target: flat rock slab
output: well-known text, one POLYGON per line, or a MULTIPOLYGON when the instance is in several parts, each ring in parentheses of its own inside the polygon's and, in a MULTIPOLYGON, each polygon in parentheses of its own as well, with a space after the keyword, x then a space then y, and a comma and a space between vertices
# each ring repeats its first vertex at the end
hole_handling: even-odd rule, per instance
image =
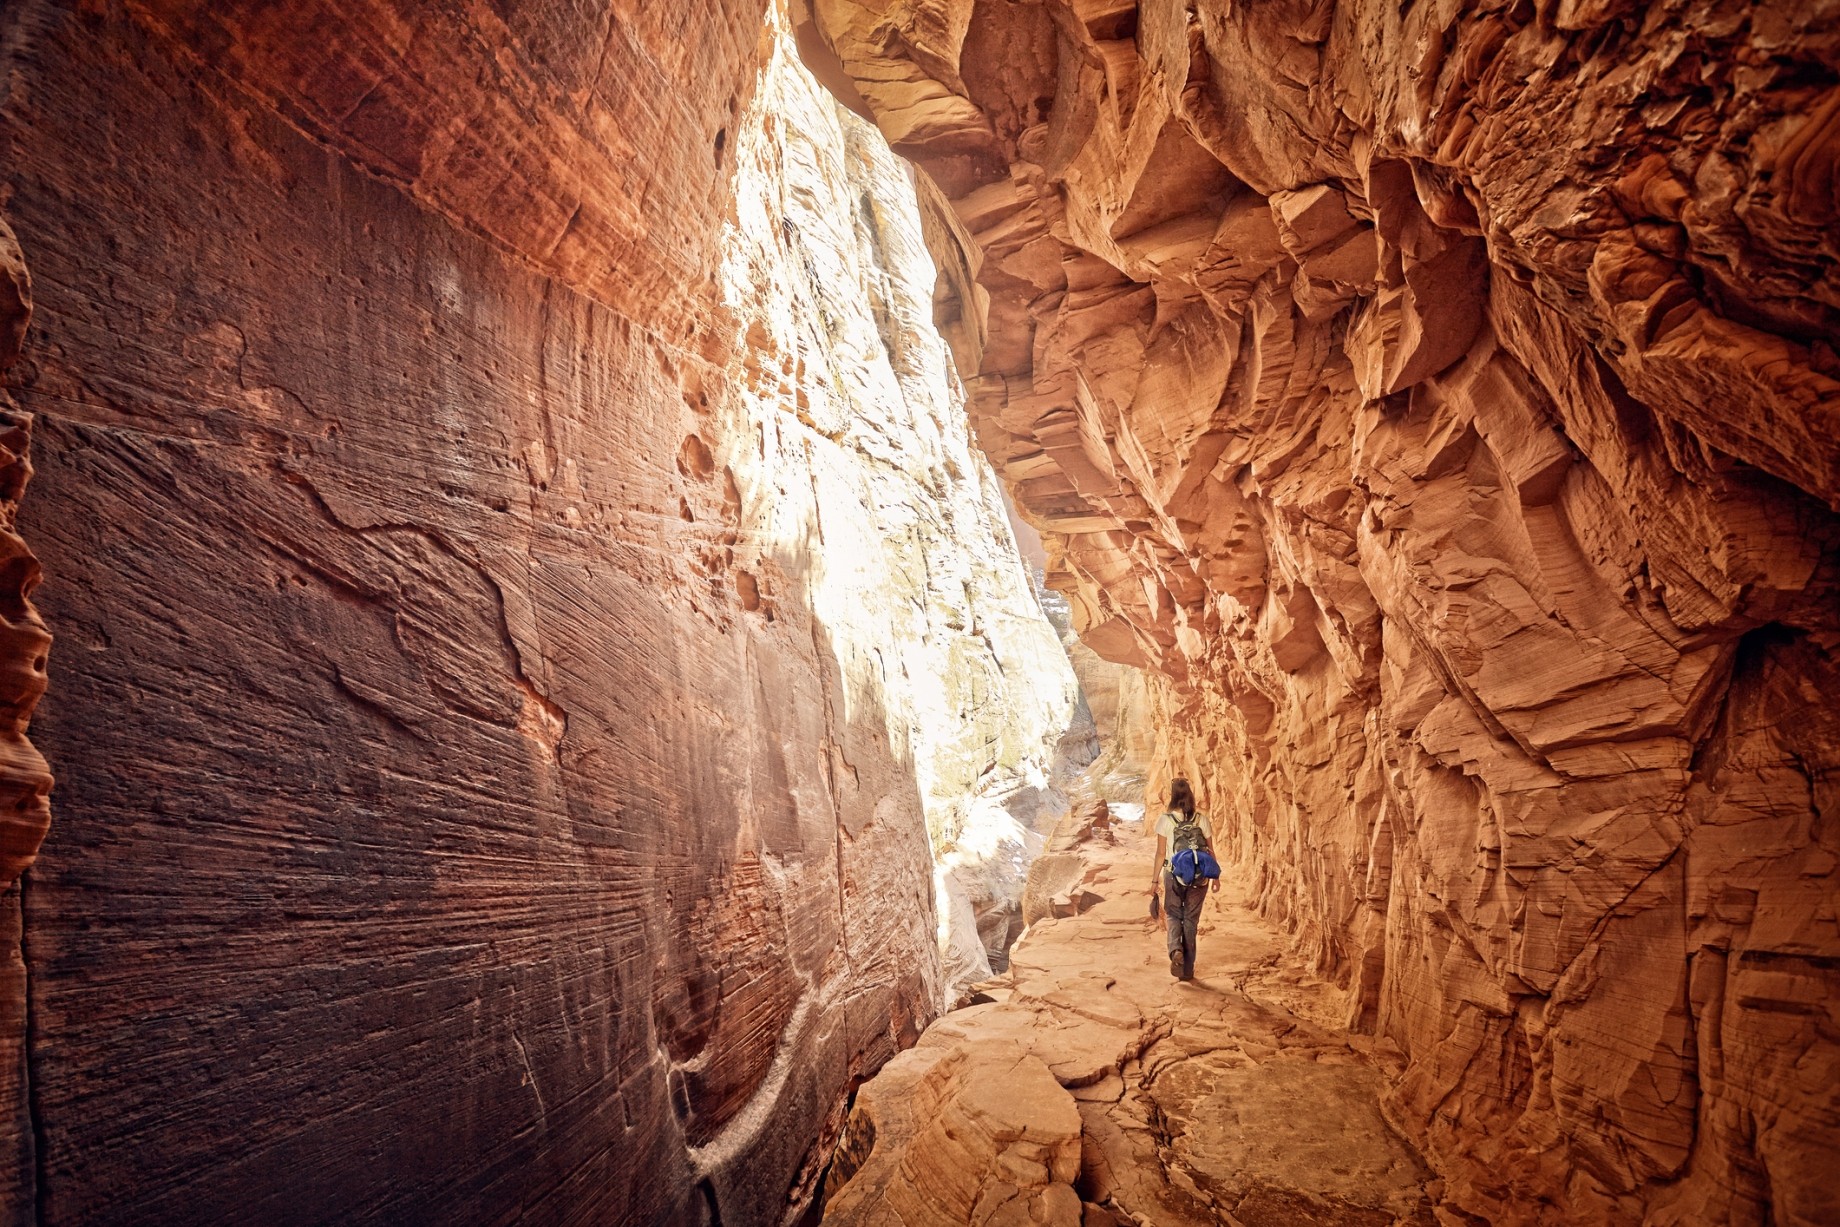
POLYGON ((1375 1070, 1361 1065, 1317 1063, 1306 1059, 1279 1059, 1257 1064, 1221 1061, 1212 1054, 1172 1063, 1148 1092, 1171 1129, 1170 1145, 1179 1162, 1242 1221, 1278 1224, 1418 1221, 1431 1210, 1423 1186, 1430 1176, 1421 1161, 1385 1123, 1376 1105, 1383 1084, 1375 1070), (1276 1218, 1252 1207, 1268 1207, 1276 1218))

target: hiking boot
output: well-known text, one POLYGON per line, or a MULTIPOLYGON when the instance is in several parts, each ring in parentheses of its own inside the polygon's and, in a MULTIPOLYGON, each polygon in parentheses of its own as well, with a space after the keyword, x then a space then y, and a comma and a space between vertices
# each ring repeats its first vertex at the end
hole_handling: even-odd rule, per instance
POLYGON ((1178 979, 1186 979, 1185 970, 1185 960, 1183 954, 1179 951, 1171 954, 1169 960, 1170 973, 1178 979))

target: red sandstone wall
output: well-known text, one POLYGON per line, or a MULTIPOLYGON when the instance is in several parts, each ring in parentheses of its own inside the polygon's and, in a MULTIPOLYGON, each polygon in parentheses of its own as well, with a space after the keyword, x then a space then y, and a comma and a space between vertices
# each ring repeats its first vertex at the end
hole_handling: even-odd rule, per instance
POLYGON ((940 317, 957 347, 980 440, 1045 543, 1086 644, 1105 657, 1156 671, 1161 747, 1151 791, 1186 773, 1224 824, 1234 865, 1315 968, 1347 988, 1350 1021, 1396 1040, 1412 1060, 1391 1111, 1448 1176, 1455 1201, 1494 1223, 1832 1223, 1840 1125, 1831 1094, 1840 970, 1835 694, 1840 691, 1840 285, 1835 206, 1840 12, 1833 4, 1509 3, 808 0, 805 45, 926 172, 941 272, 940 317))
POLYGON ((60 636, 54 685, 34 731, 60 777, 52 832, 4 920, 4 1220, 22 1222, 620 1222, 773 1221, 813 1183, 847 1086, 916 1032, 936 997, 924 826, 912 777, 864 691, 850 691, 795 577, 746 602, 725 567, 739 509, 702 433, 723 400, 732 331, 710 284, 736 126, 758 67, 759 5, 14 4, 0 21, 0 191, 36 286, 32 334, 5 387, 36 419, 35 478, 19 529, 47 564, 46 619, 60 636), (29 985, 29 1101, 20 1082, 20 908, 29 985))
MULTIPOLYGON (((0 383, 0 560, 0 728, 0 1204, 24 1203, 33 1168, 32 1124, 28 1110, 27 1012, 18 877, 34 856, 50 821, 48 790, 52 782, 45 762, 25 733, 45 686, 50 637, 31 600, 41 575, 37 559, 14 529, 22 496, 31 476, 30 447, 31 419, 0 383)), ((0 376, 19 360, 32 309, 30 276, 11 228, 0 217, 0 376)))

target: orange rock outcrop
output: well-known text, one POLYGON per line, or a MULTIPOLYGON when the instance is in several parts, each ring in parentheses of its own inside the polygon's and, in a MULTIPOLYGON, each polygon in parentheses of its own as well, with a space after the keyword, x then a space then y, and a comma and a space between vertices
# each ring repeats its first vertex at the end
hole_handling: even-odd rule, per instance
POLYGON ((1451 1205, 1494 1223, 1834 1222, 1840 929, 1834 770, 1839 763, 1840 229, 1835 229, 1840 45, 1832 5, 1231 3, 1110 0, 808 0, 800 43, 814 68, 920 166, 941 278, 936 313, 955 346, 980 441, 1049 550, 1051 576, 1094 652, 1153 672, 1160 734, 1151 792, 1185 773, 1224 822, 1230 865, 1315 969, 1341 987, 1349 1024, 1394 1039, 1409 1056, 1387 1110, 1449 1180, 1451 1205))

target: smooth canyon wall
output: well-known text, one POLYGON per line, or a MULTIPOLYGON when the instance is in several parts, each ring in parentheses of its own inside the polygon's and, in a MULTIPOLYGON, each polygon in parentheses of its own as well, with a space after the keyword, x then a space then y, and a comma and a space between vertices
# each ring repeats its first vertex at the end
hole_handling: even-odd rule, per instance
POLYGON ((0 1219, 9 1222, 782 1222, 810 1200, 853 1084, 914 1038, 943 1000, 930 855, 964 789, 1046 773, 1074 702, 1072 676, 1023 574, 989 468, 972 448, 945 349, 929 324, 933 280, 904 166, 797 71, 764 4, 192 3, 11 4, 0 18, 0 201, 19 242, 0 244, 0 365, 6 366, 0 512, 44 562, 51 687, 32 730, 57 779, 44 843, 46 773, 22 738, 46 668, 29 552, 0 533, 6 877, 38 858, 5 896, 0 967, 0 1219))

